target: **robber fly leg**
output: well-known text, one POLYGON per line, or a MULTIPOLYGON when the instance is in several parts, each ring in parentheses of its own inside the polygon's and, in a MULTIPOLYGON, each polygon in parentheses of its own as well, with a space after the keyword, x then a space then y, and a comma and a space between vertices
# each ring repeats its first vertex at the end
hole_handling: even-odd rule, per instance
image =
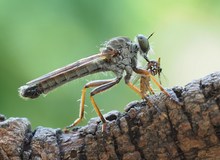
POLYGON ((133 90, 141 96, 141 98, 146 100, 147 104, 149 107, 153 107, 157 109, 160 114, 162 114, 166 119, 167 117, 167 115, 161 112, 159 108, 157 106, 153 105, 153 103, 149 100, 147 96, 140 91, 142 90, 140 90, 134 85, 130 82, 128 82, 127 85, 133 90))
POLYGON ((84 111, 85 97, 87 88, 95 87, 100 86, 102 85, 113 81, 114 80, 110 79, 108 80, 98 80, 89 82, 84 86, 82 90, 81 101, 80 105, 79 118, 74 121, 75 122, 66 128, 70 128, 75 126, 79 123, 80 123, 84 116, 84 111))
POLYGON ((93 106, 96 112, 100 118, 103 124, 102 129, 102 131, 105 131, 106 123, 106 121, 99 109, 95 101, 93 96, 106 90, 112 87, 118 83, 120 83, 118 82, 122 79, 121 78, 117 78, 115 79, 114 79, 108 83, 103 84, 97 87, 91 91, 90 95, 90 99, 93 106))
POLYGON ((144 95, 139 88, 138 88, 133 84, 130 82, 126 82, 127 85, 134 91, 141 96, 141 98, 146 100, 148 105, 151 107, 153 107, 153 104, 148 100, 147 96, 144 95))
POLYGON ((141 69, 137 68, 135 68, 134 71, 135 72, 138 74, 147 75, 145 76, 150 76, 150 77, 153 81, 163 93, 170 97, 170 94, 161 86, 159 82, 157 82, 156 78, 149 72, 146 70, 141 69))
POLYGON ((134 91, 142 98, 146 97, 142 94, 142 93, 140 89, 136 87, 133 83, 129 82, 125 83, 134 91))

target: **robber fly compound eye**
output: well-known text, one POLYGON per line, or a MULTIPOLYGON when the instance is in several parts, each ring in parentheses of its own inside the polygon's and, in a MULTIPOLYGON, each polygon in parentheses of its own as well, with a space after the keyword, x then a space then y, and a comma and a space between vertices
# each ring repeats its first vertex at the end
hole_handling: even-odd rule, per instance
POLYGON ((137 41, 141 51, 144 53, 147 53, 149 51, 150 47, 149 46, 149 42, 147 37, 141 34, 137 35, 136 39, 137 37, 137 41))

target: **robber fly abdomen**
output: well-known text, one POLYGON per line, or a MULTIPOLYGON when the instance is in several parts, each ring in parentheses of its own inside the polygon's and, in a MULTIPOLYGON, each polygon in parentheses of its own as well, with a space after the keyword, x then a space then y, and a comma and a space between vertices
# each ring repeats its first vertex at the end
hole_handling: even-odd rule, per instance
POLYGON ((81 60, 59 69, 44 75, 38 78, 27 83, 23 86, 19 88, 20 96, 28 98, 32 98, 30 99, 36 98, 42 94, 45 94, 54 89, 66 83, 75 79, 79 78, 95 73, 106 70, 103 67, 103 63, 105 63, 100 54, 97 54, 101 56, 96 56, 96 59, 91 59, 91 57, 86 58, 81 60))

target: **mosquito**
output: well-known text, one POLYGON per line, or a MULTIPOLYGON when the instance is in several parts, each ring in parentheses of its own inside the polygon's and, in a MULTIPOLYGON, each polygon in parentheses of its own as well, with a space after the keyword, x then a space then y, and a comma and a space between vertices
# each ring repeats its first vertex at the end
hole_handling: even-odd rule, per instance
MULTIPOLYGON (((148 93, 152 94, 156 94, 155 93, 152 88, 150 82, 151 79, 149 75, 148 76, 144 75, 138 75, 136 74, 132 79, 133 84, 135 84, 139 81, 140 81, 140 85, 139 87, 142 94, 143 95, 145 95, 144 99, 146 103, 149 107, 154 107, 163 117, 168 118, 166 114, 162 112, 161 111, 161 110, 148 99, 148 93)), ((161 85, 160 75, 162 71, 162 68, 160 66, 160 58, 158 58, 158 61, 153 60, 149 61, 145 67, 147 71, 151 73, 151 75, 155 76, 158 75, 158 78, 161 85)))
POLYGON ((103 47, 100 49, 100 53, 91 56, 86 58, 81 59, 73 63, 58 69, 42 76, 27 83, 19 88, 19 93, 21 97, 33 99, 38 97, 42 94, 46 94, 52 90, 70 81, 92 74, 99 72, 105 72, 110 71, 115 74, 115 78, 111 79, 100 80, 96 80, 86 83, 82 90, 80 106, 79 117, 72 124, 67 127, 68 129, 73 127, 80 123, 84 116, 85 95, 88 88, 95 87, 90 93, 90 99, 93 106, 96 112, 100 118, 102 123, 102 129, 105 131, 106 121, 101 112, 94 98, 95 95, 104 91, 114 86, 120 82, 123 77, 126 85, 127 85, 142 98, 146 97, 145 96, 140 89, 133 84, 130 80, 133 73, 143 75, 152 79, 152 80, 159 88, 164 94, 170 97, 170 95, 160 84, 156 79, 152 73, 145 69, 137 68, 137 55, 140 54, 147 62, 151 62, 148 58, 148 51, 150 50, 149 39, 153 34, 153 33, 147 36, 140 34, 136 35, 135 42, 126 37, 115 37, 104 43, 103 47))

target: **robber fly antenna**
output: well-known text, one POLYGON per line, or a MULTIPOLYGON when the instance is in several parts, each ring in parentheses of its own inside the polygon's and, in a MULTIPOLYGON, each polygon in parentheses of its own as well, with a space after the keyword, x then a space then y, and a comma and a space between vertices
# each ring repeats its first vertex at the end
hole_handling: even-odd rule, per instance
POLYGON ((153 36, 154 32, 150 34, 147 39, 150 39, 151 36, 153 36))

